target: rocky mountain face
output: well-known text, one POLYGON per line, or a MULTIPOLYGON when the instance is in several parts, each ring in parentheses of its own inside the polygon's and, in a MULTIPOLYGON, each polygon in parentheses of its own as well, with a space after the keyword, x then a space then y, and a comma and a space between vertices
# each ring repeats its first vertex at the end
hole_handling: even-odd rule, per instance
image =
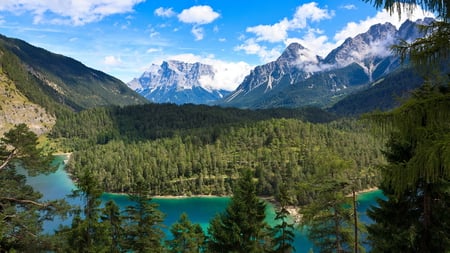
POLYGON ((179 61, 169 60, 171 61, 165 61, 160 65, 152 64, 150 68, 139 77, 134 79, 127 85, 150 101, 158 103, 167 103, 184 104, 188 103, 199 104, 207 104, 222 98, 231 92, 215 89, 210 85, 214 80, 215 72, 212 66, 200 63, 187 63, 179 61))
POLYGON ((390 53, 389 47, 398 41, 397 38, 397 29, 390 23, 373 25, 366 33, 360 34, 353 38, 346 39, 342 45, 330 52, 321 64, 324 65, 330 65, 331 68, 342 68, 354 63, 361 67, 368 77, 369 81, 372 81, 381 75, 386 74, 398 66, 397 58, 390 53))
POLYGON ((42 106, 31 102, 18 90, 13 81, 8 78, 6 74, 0 71, 0 136, 1 136, 15 125, 22 123, 27 124, 31 131, 35 132, 38 135, 49 132, 56 121, 55 117, 47 112, 42 106))
POLYGON ((391 53, 390 47, 402 40, 411 41, 421 36, 417 24, 431 23, 432 19, 426 19, 415 22, 407 21, 398 29, 390 23, 374 25, 366 32, 345 40, 340 46, 333 50, 323 59, 297 43, 290 44, 280 57, 275 61, 256 67, 244 80, 235 91, 218 103, 225 106, 234 106, 248 108, 295 107, 310 105, 325 107, 330 105, 354 91, 365 87, 372 82, 391 73, 400 66, 400 59, 391 53))

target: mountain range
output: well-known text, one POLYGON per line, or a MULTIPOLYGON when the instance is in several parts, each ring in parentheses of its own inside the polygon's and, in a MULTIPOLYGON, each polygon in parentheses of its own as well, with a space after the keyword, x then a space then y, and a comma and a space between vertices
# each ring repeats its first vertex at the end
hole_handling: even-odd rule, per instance
POLYGON ((161 65, 152 64, 149 69, 138 78, 133 79, 128 85, 137 92, 151 102, 162 103, 166 103, 185 104, 189 103, 196 104, 208 104, 223 98, 229 94, 229 91, 212 88, 209 83, 214 82, 215 72, 213 66, 200 63, 188 63, 172 60, 163 61, 161 65))
POLYGON ((290 44, 279 58, 272 62, 256 67, 229 96, 218 102, 221 106, 229 106, 251 108, 289 107, 312 106, 329 107, 349 94, 356 91, 369 88, 371 83, 375 82, 397 70, 401 64, 399 57, 391 53, 390 47, 402 40, 411 41, 421 36, 418 24, 430 23, 433 19, 426 19, 413 22, 408 20, 401 25, 399 29, 389 23, 374 25, 366 32, 345 40, 340 46, 333 50, 324 58, 316 55, 308 49, 297 43, 290 44))
POLYGON ((407 21, 398 29, 389 23, 374 25, 365 33, 349 38, 323 58, 297 43, 290 44, 277 60, 255 67, 233 92, 213 89, 210 84, 214 82, 218 72, 213 66, 200 63, 185 63, 177 61, 166 61, 159 65, 154 65, 140 77, 127 84, 102 72, 88 67, 76 60, 31 45, 24 41, 0 35, 0 133, 18 123, 27 123, 37 133, 48 132, 56 122, 56 118, 92 107, 115 105, 122 106, 153 102, 182 104, 187 103, 217 105, 224 107, 234 107, 255 109, 262 108, 296 108, 304 106, 316 106, 340 115, 354 115, 377 109, 389 109, 399 104, 397 99, 407 96, 409 91, 419 86, 423 81, 415 71, 406 65, 402 65, 398 57, 390 53, 389 46, 401 39, 409 41, 421 36, 417 24, 430 23, 431 19, 407 21))
MULTIPOLYGON (((371 83, 377 82, 399 69, 400 58, 391 53, 390 47, 402 40, 411 41, 421 36, 417 25, 430 23, 432 19, 412 21, 408 20, 398 28, 389 23, 379 24, 371 26, 367 32, 349 38, 323 58, 298 43, 291 43, 276 60, 256 67, 249 73, 235 90, 231 92, 216 90, 204 84, 214 79, 216 73, 213 66, 200 63, 186 63, 178 61, 166 61, 159 65, 153 65, 139 77, 128 83, 131 88, 151 101, 159 103, 177 103, 213 104, 222 106, 257 109, 259 108, 315 106, 326 108, 330 107, 350 94, 368 89, 372 87, 371 83)), ((390 95, 391 100, 395 99, 390 95)), ((409 86, 404 89, 409 90, 409 86)))

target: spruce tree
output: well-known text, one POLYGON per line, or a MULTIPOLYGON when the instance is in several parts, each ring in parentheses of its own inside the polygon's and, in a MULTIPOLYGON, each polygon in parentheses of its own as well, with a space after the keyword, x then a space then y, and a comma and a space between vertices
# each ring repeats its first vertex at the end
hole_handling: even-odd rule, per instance
POLYGON ((256 184, 253 179, 253 173, 249 170, 244 170, 237 182, 230 202, 223 213, 219 214, 211 220, 208 230, 209 239, 208 244, 208 250, 212 252, 264 252, 266 241, 265 241, 268 234, 268 226, 265 220, 265 214, 266 204, 256 196, 256 184))
POLYGON ((103 225, 105 229, 105 235, 107 239, 107 245, 109 245, 109 249, 108 252, 113 253, 122 252, 124 240, 123 218, 117 205, 113 200, 109 200, 105 205, 102 212, 101 219, 103 225))
POLYGON ((158 205, 151 202, 151 198, 147 194, 148 190, 143 182, 136 183, 135 193, 129 195, 130 200, 133 202, 133 205, 128 206, 125 211, 125 244, 124 251, 141 252, 153 252, 158 253, 163 251, 162 242, 164 235, 163 231, 161 229, 164 216, 158 209, 158 205))
POLYGON ((101 210, 100 206, 101 202, 100 198, 102 191, 99 187, 98 183, 94 178, 91 171, 85 170, 83 174, 78 178, 77 185, 77 189, 73 191, 72 197, 75 198, 79 197, 85 205, 78 209, 72 210, 75 214, 70 228, 64 227, 57 231, 57 236, 67 242, 60 252, 84 252, 88 253, 101 252, 108 252, 109 248, 109 243, 107 231, 100 220, 101 210))
POLYGON ((392 249, 403 247, 410 252, 443 252, 450 249, 450 218, 447 211, 450 206, 450 195, 448 190, 450 186, 450 127, 447 120, 450 115, 450 93, 444 93, 437 91, 431 86, 425 85, 406 103, 396 110, 380 115, 372 115, 389 127, 392 131, 386 146, 385 155, 388 160, 388 164, 382 168, 382 183, 380 187, 388 198, 387 200, 380 200, 380 206, 372 208, 367 214, 377 222, 369 227, 369 235, 375 252, 395 252, 386 250, 386 245, 390 245, 392 249), (387 235, 392 231, 397 231, 396 236, 387 235), (398 220, 392 221, 392 215, 396 216, 398 220), (402 224, 395 228, 398 221, 402 224), (405 242, 409 243, 408 247, 404 246, 405 242), (402 209, 404 213, 397 213, 402 209))
POLYGON ((192 224, 188 217, 187 213, 182 213, 178 221, 170 227, 170 232, 172 233, 173 239, 171 240, 167 240, 166 242, 169 252, 178 253, 196 253, 204 251, 205 235, 202 229, 199 224, 192 224))
POLYGON ((284 184, 280 189, 278 196, 278 201, 280 206, 277 208, 275 220, 277 223, 272 229, 272 248, 274 253, 288 253, 296 251, 292 244, 293 244, 295 237, 295 230, 294 223, 289 221, 290 215, 289 211, 287 209, 288 201, 289 197, 288 196, 287 188, 284 184))
MULTIPOLYGON (((301 225, 304 227, 308 237, 319 251, 325 253, 337 252, 341 253, 354 251, 355 240, 354 233, 354 220, 351 200, 348 196, 350 183, 345 172, 349 169, 350 163, 330 154, 319 154, 315 166, 315 175, 310 181, 302 184, 303 191, 307 191, 314 196, 313 200, 308 204, 301 208, 302 215, 301 225)), ((362 249, 360 243, 356 242, 358 251, 362 249)))

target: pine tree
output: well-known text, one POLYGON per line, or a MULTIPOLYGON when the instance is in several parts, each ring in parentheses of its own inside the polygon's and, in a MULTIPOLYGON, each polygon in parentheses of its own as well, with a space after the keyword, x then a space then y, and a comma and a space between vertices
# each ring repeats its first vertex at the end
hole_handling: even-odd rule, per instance
POLYGON ((377 115, 371 115, 392 129, 385 152, 388 162, 382 169, 383 182, 381 188, 388 197, 387 201, 380 201, 380 207, 372 209, 368 214, 378 223, 368 227, 374 250, 383 251, 386 244, 395 248, 396 243, 408 242, 410 252, 440 252, 450 249, 450 221, 446 211, 450 206, 450 195, 448 190, 450 186, 450 127, 447 120, 450 115, 450 93, 438 91, 426 84, 420 90, 415 92, 413 98, 399 108, 388 113, 377 115), (397 214, 400 221, 410 226, 391 227, 395 224, 388 215, 396 214, 399 210, 404 210, 403 214, 397 214), (387 231, 397 230, 401 228, 405 229, 397 232, 396 237, 387 236, 387 231))
MULTIPOLYGON (((344 172, 350 167, 349 163, 335 156, 327 154, 320 154, 317 158, 316 173, 311 181, 302 185, 303 190, 311 191, 314 196, 314 200, 301 209, 303 214, 301 224, 304 227, 308 237, 317 248, 323 253, 332 252, 344 253, 345 252, 353 252, 355 243, 354 232, 354 221, 353 212, 350 198, 346 196, 349 191, 348 188, 350 184, 344 172)), ((358 241, 356 243, 358 251, 362 248, 358 241)))
POLYGON ((265 214, 266 204, 256 196, 256 184, 253 180, 253 176, 251 170, 244 170, 236 184, 232 197, 224 213, 219 214, 211 220, 208 230, 209 239, 208 244, 208 250, 212 252, 263 252, 265 247, 265 238, 268 234, 268 226, 265 220, 265 214))
POLYGON ((290 222, 289 221, 290 212, 286 209, 288 204, 288 194, 287 189, 284 184, 280 189, 278 200, 280 205, 276 212, 275 221, 279 222, 272 229, 272 248, 274 253, 288 253, 296 251, 292 244, 295 238, 295 230, 294 223, 290 222))
POLYGON ((105 228, 105 235, 107 239, 107 245, 109 245, 109 250, 107 251, 111 253, 122 252, 124 240, 123 217, 121 215, 119 208, 116 203, 112 199, 105 204, 105 206, 103 209, 102 214, 100 218, 105 228))
POLYGON ((136 184, 135 193, 129 195, 130 200, 134 202, 134 204, 127 207, 125 211, 126 212, 125 221, 125 244, 124 251, 141 252, 162 252, 163 248, 162 245, 162 241, 164 234, 161 229, 164 218, 162 213, 158 210, 158 206, 156 203, 152 203, 150 198, 146 194, 147 190, 144 184, 141 182, 136 184))
POLYGON ((178 221, 169 228, 174 239, 166 241, 167 246, 169 252, 178 253, 186 253, 203 252, 204 248, 205 239, 206 239, 203 231, 199 224, 192 224, 188 217, 187 213, 183 213, 178 221))
POLYGON ((101 202, 100 198, 102 191, 91 172, 92 171, 85 170, 83 174, 78 178, 77 185, 77 190, 74 190, 72 198, 80 197, 84 203, 84 205, 81 210, 79 209, 74 210, 75 215, 70 228, 64 227, 57 231, 57 236, 58 236, 67 242, 61 252, 84 252, 88 253, 101 252, 107 252, 109 249, 109 243, 107 231, 105 227, 100 220, 101 209, 100 206, 101 202))
POLYGON ((59 215, 63 214, 67 206, 65 202, 61 200, 55 201, 40 201, 42 195, 34 190, 31 186, 26 185, 26 177, 16 173, 15 166, 20 165, 31 175, 52 171, 50 164, 51 158, 50 154, 43 148, 38 148, 37 136, 24 124, 19 124, 4 134, 4 137, 0 139, 0 247, 0 252, 8 251, 15 252, 13 251, 28 252, 43 251, 48 248, 48 241, 41 234, 44 220, 52 219, 55 215, 59 215))

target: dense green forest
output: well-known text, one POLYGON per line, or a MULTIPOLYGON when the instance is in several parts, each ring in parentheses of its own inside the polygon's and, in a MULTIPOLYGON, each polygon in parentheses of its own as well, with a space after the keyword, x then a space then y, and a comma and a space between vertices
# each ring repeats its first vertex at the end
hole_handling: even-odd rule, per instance
POLYGON ((195 195, 199 194, 226 195, 232 194, 233 185, 241 170, 245 168, 253 170, 258 180, 258 195, 273 196, 279 192, 279 185, 283 182, 287 183, 290 189, 294 189, 298 182, 306 181, 319 171, 317 162, 325 157, 337 156, 349 162, 348 170, 358 177, 357 190, 375 186, 378 179, 375 166, 383 162, 381 140, 373 137, 367 127, 363 123, 356 120, 344 120, 330 121, 333 117, 318 109, 311 108, 302 110, 286 109, 260 110, 256 111, 193 105, 154 105, 153 104, 125 107, 97 108, 81 112, 57 121, 51 136, 63 140, 63 147, 73 152, 67 168, 76 177, 88 169, 101 183, 104 190, 114 192, 132 192, 134 182, 144 180, 148 186, 151 195, 195 195))
POLYGON ((336 122, 328 124, 315 124, 293 119, 272 119, 236 127, 228 127, 212 133, 208 140, 215 140, 207 143, 196 136, 177 136, 146 141, 126 142, 122 140, 113 140, 103 145, 96 145, 74 152, 68 166, 69 171, 75 175, 87 169, 97 177, 106 191, 121 192, 129 192, 135 181, 144 180, 149 186, 150 194, 161 195, 211 194, 216 195, 231 194, 234 180, 242 169, 249 168, 255 171, 258 179, 258 193, 262 195, 272 195, 277 193, 279 184, 286 181, 291 187, 295 187, 296 183, 307 180, 316 173, 316 162, 328 154, 334 154, 352 162, 348 169, 361 173, 357 189, 367 188, 376 185, 375 165, 382 162, 381 143, 355 122, 336 122))
POLYGON ((120 139, 130 141, 136 141, 169 137, 176 135, 195 135, 207 142, 212 133, 228 125, 238 125, 273 118, 292 118, 301 119, 312 122, 328 122, 337 118, 333 115, 315 107, 296 109, 285 109, 281 108, 260 110, 247 110, 232 108, 224 108, 216 106, 196 105, 189 104, 185 105, 165 104, 147 104, 123 107, 99 107, 86 110, 76 113, 62 115, 54 127, 50 135, 54 138, 71 140, 65 147, 70 147, 76 150, 82 148, 86 145, 103 144, 112 139, 120 139))

